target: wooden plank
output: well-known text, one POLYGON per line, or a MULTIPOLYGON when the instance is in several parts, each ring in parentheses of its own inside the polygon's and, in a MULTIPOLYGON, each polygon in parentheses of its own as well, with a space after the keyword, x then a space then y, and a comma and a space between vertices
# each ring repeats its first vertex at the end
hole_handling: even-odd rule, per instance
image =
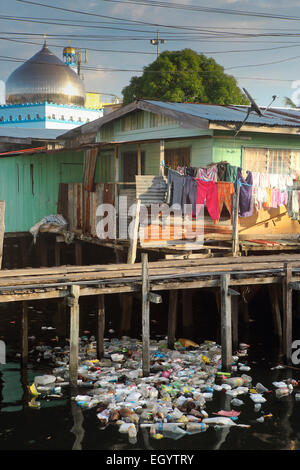
POLYGON ((98 304, 97 315, 97 358, 100 359, 104 357, 104 343, 105 321, 105 307, 104 296, 105 295, 101 294, 97 297, 98 304))
POLYGON ((169 297, 168 321, 168 348, 170 349, 174 349, 174 345, 176 337, 177 317, 178 292, 178 290, 170 290, 169 297))
POLYGON ((149 376, 150 372, 150 306, 149 297, 150 285, 148 271, 148 255, 142 252, 142 341, 143 345, 142 356, 143 377, 149 376))
POLYGON ((73 387, 77 386, 78 372, 78 365, 79 343, 79 303, 80 287, 76 285, 71 286, 70 296, 68 300, 70 300, 70 359, 69 363, 70 385, 73 387))
POLYGON ((227 274, 223 274, 221 277, 221 336, 222 358, 222 371, 231 371, 232 359, 232 340, 231 307, 231 298, 228 292, 228 288, 230 280, 230 276, 227 274))
POLYGON ((22 338, 21 343, 21 358, 23 363, 27 363, 28 359, 28 313, 27 302, 23 300, 22 304, 22 308, 21 329, 22 338))
MULTIPOLYGON (((300 255, 294 254, 287 254, 283 255, 248 256, 247 258, 221 257, 217 258, 193 259, 165 260, 150 262, 149 264, 149 268, 156 267, 160 268, 171 267, 179 267, 208 266, 212 265, 214 266, 261 263, 275 264, 287 262, 300 263, 300 255)), ((104 272, 109 271, 121 271, 141 269, 141 264, 137 263, 133 265, 123 263, 118 265, 114 264, 82 266, 65 266, 41 268, 7 269, 0 271, 0 279, 5 278, 23 276, 35 276, 39 277, 43 275, 53 275, 58 274, 60 275, 74 273, 104 272)))
POLYGON ((286 263, 285 266, 285 276, 283 280, 283 343, 284 353, 287 364, 291 364, 292 337, 292 290, 289 286, 292 276, 291 268, 290 264, 286 263))

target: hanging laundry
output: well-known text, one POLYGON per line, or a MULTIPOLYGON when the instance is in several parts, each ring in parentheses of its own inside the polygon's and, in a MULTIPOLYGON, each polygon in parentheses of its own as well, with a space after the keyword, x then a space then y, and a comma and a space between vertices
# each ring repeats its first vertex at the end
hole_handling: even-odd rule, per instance
POLYGON ((218 173, 217 177, 218 181, 222 181, 222 182, 226 181, 226 180, 227 162, 221 162, 217 164, 218 172, 218 173))
POLYGON ((184 210, 184 214, 189 215, 196 216, 197 193, 197 182, 194 178, 190 176, 186 176, 185 178, 182 197, 182 205, 184 210), (188 204, 192 205, 192 214, 186 209, 188 208, 184 206, 188 204))
POLYGON ((243 178, 242 173, 242 169, 239 167, 237 170, 237 184, 240 184, 239 208, 239 217, 248 217, 252 215, 253 211, 252 190, 253 184, 253 180, 252 173, 248 170, 246 179, 243 178))
POLYGON ((299 195, 297 190, 290 190, 288 196, 288 214, 292 219, 293 220, 298 220, 299 218, 299 195))
POLYGON ((238 167, 236 166, 232 166, 232 165, 228 163, 226 169, 226 174, 225 181, 229 182, 236 183, 237 177, 237 173, 238 167))
POLYGON ((181 174, 174 170, 170 169, 168 169, 168 174, 167 195, 167 203, 173 205, 173 204, 177 204, 181 205, 182 201, 182 195, 184 183, 184 178, 181 174))
POLYGON ((197 205, 202 205, 206 201, 206 206, 210 216, 214 220, 219 220, 219 205, 218 194, 217 183, 214 181, 203 181, 198 178, 194 178, 197 182, 197 205))
POLYGON ((218 170, 217 165, 212 165, 212 166, 205 168, 200 168, 200 166, 197 170, 196 177, 201 180, 209 182, 212 181, 216 182, 217 180, 218 174, 218 170))
POLYGON ((232 197, 234 193, 234 187, 233 183, 221 181, 218 181, 217 184, 218 195, 219 205, 219 213, 221 214, 222 209, 224 204, 225 205, 231 217, 232 213, 232 197))

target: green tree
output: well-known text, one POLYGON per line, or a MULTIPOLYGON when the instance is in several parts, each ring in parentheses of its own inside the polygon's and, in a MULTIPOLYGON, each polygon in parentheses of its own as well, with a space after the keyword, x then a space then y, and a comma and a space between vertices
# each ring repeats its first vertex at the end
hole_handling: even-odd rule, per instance
POLYGON ((184 50, 171 52, 165 51, 152 63, 144 69, 143 75, 139 77, 132 77, 129 85, 122 90, 123 98, 123 104, 125 105, 137 99, 154 99, 163 101, 178 102, 197 102, 219 104, 223 105, 232 104, 248 104, 248 100, 239 88, 235 78, 224 73, 224 68, 216 63, 214 59, 209 58, 190 49, 184 49, 184 50))

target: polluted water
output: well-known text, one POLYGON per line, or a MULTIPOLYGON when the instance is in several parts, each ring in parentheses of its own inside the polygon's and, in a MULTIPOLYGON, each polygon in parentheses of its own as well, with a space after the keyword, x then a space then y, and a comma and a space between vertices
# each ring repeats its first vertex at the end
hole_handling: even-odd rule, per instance
POLYGON ((151 450, 169 449, 295 449, 298 445, 296 438, 300 412, 300 393, 297 376, 284 366, 271 364, 266 361, 259 366, 252 354, 250 345, 241 344, 232 357, 232 371, 222 371, 221 348, 216 342, 207 340, 200 344, 181 338, 174 344, 174 349, 169 349, 166 337, 150 341, 150 374, 144 378, 142 367, 142 343, 137 339, 128 337, 105 339, 104 344, 104 356, 97 359, 97 344, 94 336, 87 334, 80 337, 77 387, 71 391, 69 375, 69 344, 51 345, 37 343, 34 337, 30 341, 30 360, 25 374, 16 361, 0 366, 1 390, 0 448, 49 449, 96 449, 115 450, 146 449, 151 450), (14 397, 9 387, 14 380, 19 382, 20 395, 14 397))

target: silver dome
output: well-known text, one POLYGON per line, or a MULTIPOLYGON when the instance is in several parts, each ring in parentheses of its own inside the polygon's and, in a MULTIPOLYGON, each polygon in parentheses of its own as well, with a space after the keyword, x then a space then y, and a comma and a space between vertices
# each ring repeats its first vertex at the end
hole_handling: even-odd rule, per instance
POLYGON ((79 106, 84 106, 85 98, 85 93, 83 83, 79 76, 69 67, 51 52, 45 44, 41 50, 19 67, 11 74, 6 82, 6 102, 9 104, 17 104, 39 102, 51 102, 61 104, 67 104, 79 106))

